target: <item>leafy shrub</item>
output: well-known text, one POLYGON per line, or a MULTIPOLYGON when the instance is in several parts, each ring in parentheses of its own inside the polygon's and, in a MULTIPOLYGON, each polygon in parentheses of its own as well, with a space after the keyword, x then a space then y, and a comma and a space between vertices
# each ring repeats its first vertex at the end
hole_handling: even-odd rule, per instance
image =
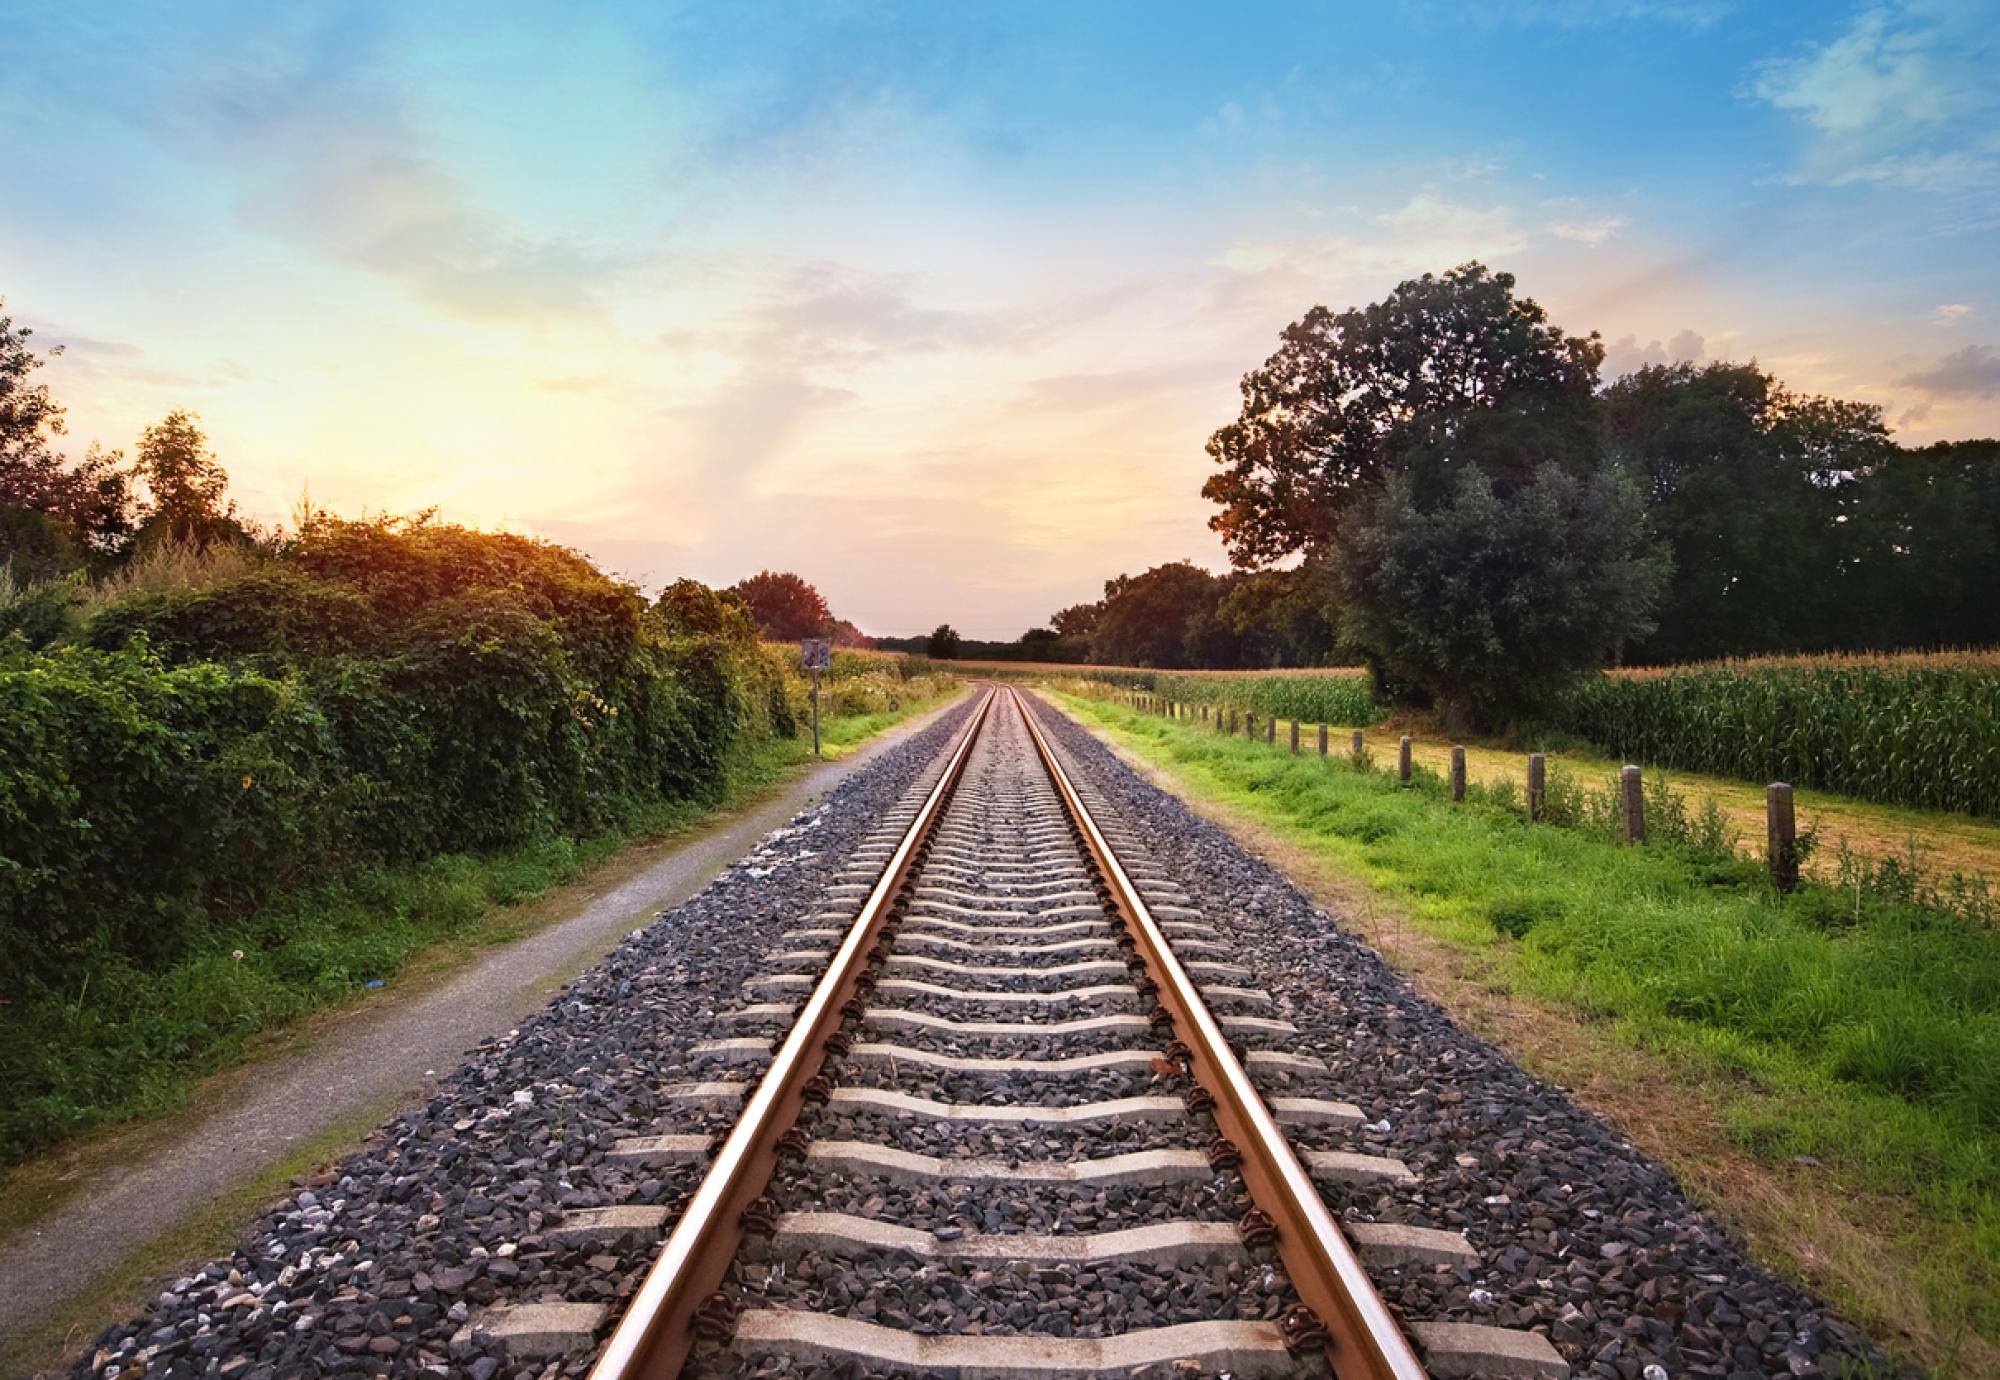
POLYGON ((559 849, 667 802, 710 796, 751 743, 796 731, 804 681, 762 643, 738 600, 683 581, 654 605, 559 546, 421 521, 348 523, 315 516, 296 540, 272 553, 193 558, 166 549, 110 597, 92 599, 74 647, 0 652, 0 1027, 0 1068, 15 1099, 0 1111, 0 1155, 90 1121, 92 1097, 126 1105, 170 1069, 210 1057, 223 1035, 287 1014, 315 992, 371 977, 510 889, 473 882, 452 859, 535 844, 559 849), (253 938, 281 899, 341 888, 362 915, 370 870, 425 868, 437 873, 408 922, 379 916, 318 950, 308 922, 268 936, 287 969, 257 958, 253 938))

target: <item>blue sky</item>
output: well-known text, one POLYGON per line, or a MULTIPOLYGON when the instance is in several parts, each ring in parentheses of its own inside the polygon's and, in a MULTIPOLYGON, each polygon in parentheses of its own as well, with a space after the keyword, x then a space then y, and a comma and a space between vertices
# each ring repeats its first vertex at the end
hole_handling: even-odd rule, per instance
POLYGON ((18 5, 1 0, 0 295, 63 354, 44 375, 71 405, 72 441, 122 445, 175 405, 200 411, 247 507, 279 519, 304 491, 343 512, 419 509, 567 540, 647 584, 685 573, 723 583, 763 566, 799 568, 864 628, 909 633, 948 618, 974 634, 1011 636, 1118 572, 1184 556, 1222 566, 1200 495, 1206 434, 1234 414, 1236 381, 1307 307, 1377 300, 1402 278, 1476 257, 1511 270, 1567 329, 1603 331, 1612 373, 1652 359, 1756 358, 1794 388, 1875 401, 1910 442, 2000 432, 2000 102, 1992 81, 2000 3, 1738 4, 1722 0, 1340 5, 18 5))

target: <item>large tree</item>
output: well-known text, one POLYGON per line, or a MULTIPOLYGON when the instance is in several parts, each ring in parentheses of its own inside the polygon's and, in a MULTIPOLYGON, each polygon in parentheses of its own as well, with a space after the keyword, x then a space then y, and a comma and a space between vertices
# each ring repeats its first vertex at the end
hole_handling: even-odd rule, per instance
POLYGON ((1099 663, 1162 667, 1188 666, 1194 660, 1187 642, 1190 627, 1220 598, 1222 583, 1214 576, 1184 560, 1155 567, 1135 576, 1120 576, 1106 582, 1104 599, 1092 640, 1091 660, 1099 663))
MULTIPOLYGON (((45 362, 28 344, 33 331, 0 314, 0 507, 40 514, 61 527, 57 536, 79 549, 112 550, 131 533, 131 497, 122 455, 91 446, 82 460, 71 463, 56 450, 53 442, 65 432, 65 409, 44 384, 29 382, 29 376, 45 362)), ((43 530, 39 525, 17 519, 7 525, 17 534, 43 530)), ((23 555, 26 549, 0 537, 0 558, 10 551, 23 555)))
POLYGON ((1642 633, 1665 566, 1645 532, 1636 494, 1608 465, 1596 385, 1603 352, 1597 336, 1567 336, 1533 300, 1515 296, 1513 276, 1473 264, 1402 283, 1382 302, 1336 314, 1319 306, 1285 331, 1281 349, 1243 381, 1240 417, 1213 435, 1208 450, 1220 469, 1203 488, 1222 510, 1211 519, 1237 565, 1255 569, 1303 552, 1309 566, 1326 560, 1339 585, 1333 608, 1344 643, 1368 659, 1384 689, 1437 704, 1450 727, 1527 708, 1642 633))
POLYGON ((1240 416, 1214 433, 1206 449, 1218 467, 1202 491, 1222 509, 1210 519, 1239 567, 1266 566, 1294 553, 1323 550, 1348 506, 1377 487, 1390 470, 1420 471, 1425 498, 1439 492, 1452 465, 1479 464, 1504 491, 1525 482, 1546 462, 1588 468, 1600 451, 1600 420, 1593 396, 1603 352, 1597 336, 1566 336, 1533 300, 1514 296, 1514 277, 1475 263, 1405 282, 1380 303, 1335 314, 1319 305, 1284 330, 1280 349, 1242 380, 1240 416))
POLYGON ((737 583, 732 591, 748 605, 764 635, 771 639, 788 640, 827 635, 833 621, 827 603, 813 586, 794 573, 765 571, 737 583))

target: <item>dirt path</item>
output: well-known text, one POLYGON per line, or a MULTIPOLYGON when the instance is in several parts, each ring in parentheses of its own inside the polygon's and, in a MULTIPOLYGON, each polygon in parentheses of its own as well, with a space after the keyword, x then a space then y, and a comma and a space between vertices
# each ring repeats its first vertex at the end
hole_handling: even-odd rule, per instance
POLYGON ((61 1204, 0 1243, 0 1352, 66 1302, 112 1276, 140 1250, 303 1148, 364 1115, 367 1127, 381 1121, 381 1110, 420 1100, 433 1076, 456 1068, 463 1050, 510 1027, 545 1003, 551 989, 581 971, 654 913, 692 895, 769 831, 958 701, 953 701, 900 725, 843 760, 818 765, 753 808, 655 848, 637 870, 616 863, 569 890, 565 914, 521 939, 491 952, 437 985, 370 1004, 333 1022, 296 1047, 210 1080, 173 1124, 134 1133, 144 1152, 85 1157, 61 1204))

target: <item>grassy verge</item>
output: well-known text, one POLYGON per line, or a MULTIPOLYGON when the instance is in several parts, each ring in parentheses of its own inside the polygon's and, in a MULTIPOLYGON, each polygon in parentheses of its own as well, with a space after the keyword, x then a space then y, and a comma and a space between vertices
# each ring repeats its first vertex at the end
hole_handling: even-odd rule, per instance
MULTIPOLYGON (((232 928, 191 958, 160 971, 122 965, 58 1005, 0 1006, 0 1064, 12 1087, 31 1091, 4 1108, 0 1161, 15 1161, 101 1125, 162 1115, 182 1105, 192 1083, 252 1056, 261 1042, 321 1010, 350 1002, 410 969, 514 939, 522 933, 527 902, 579 877, 631 846, 681 832, 785 779, 812 758, 809 739, 766 740, 739 754, 719 789, 703 798, 661 802, 610 830, 583 838, 558 835, 487 856, 447 855, 406 867, 358 867, 325 884, 284 896, 232 928)), ((828 756, 838 756, 946 697, 932 693, 865 715, 831 717, 822 724, 828 756)), ((11 1212, 0 1205, 0 1229, 11 1212)))
POLYGON ((1451 805, 1430 775, 1406 791, 1388 777, 1248 743, 1097 700, 1063 695, 1070 710, 1157 773, 1168 787, 1258 832, 1343 886, 1344 913, 1368 912, 1376 938, 1458 1007, 1450 988, 1474 969, 1473 991, 1506 1001, 1516 1014, 1496 1031, 1507 1046, 1541 1051, 1540 1070, 1608 1105, 1712 1203, 1748 1227, 1753 1247, 1797 1271, 1862 1321, 1945 1374, 2000 1374, 2000 934, 1933 911, 1811 887, 1788 899, 1769 892, 1754 867, 1667 848, 1628 849, 1569 830, 1528 826, 1500 805, 1451 805))

